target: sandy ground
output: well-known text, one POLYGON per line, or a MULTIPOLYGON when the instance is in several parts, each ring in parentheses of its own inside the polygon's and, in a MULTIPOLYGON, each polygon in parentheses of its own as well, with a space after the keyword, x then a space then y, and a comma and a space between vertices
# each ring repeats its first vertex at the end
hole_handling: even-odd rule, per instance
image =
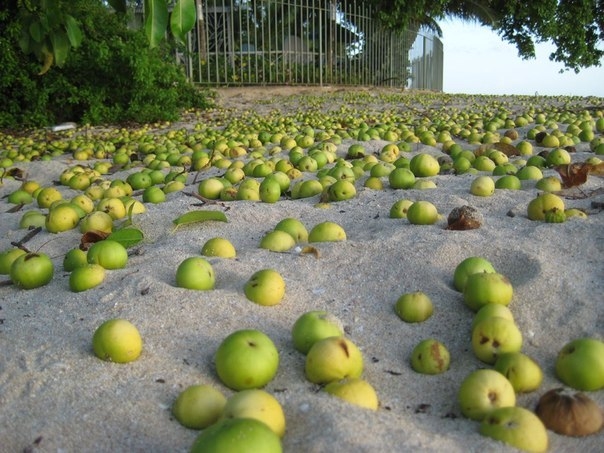
MULTIPOLYGON (((197 200, 180 192, 171 194, 165 203, 147 206, 147 212, 136 216, 134 225, 143 231, 146 239, 133 249, 126 268, 109 272, 104 284, 83 293, 69 292, 68 273, 62 270, 62 256, 80 241, 77 230, 54 235, 43 231, 25 245, 51 255, 55 264, 55 278, 45 287, 24 291, 8 284, 0 287, 0 452, 183 452, 189 449, 198 433, 183 427, 171 416, 170 407, 179 392, 191 384, 209 383, 228 396, 234 393, 219 382, 213 366, 213 355, 223 338, 235 330, 250 328, 262 330, 274 341, 281 355, 277 377, 265 388, 281 402, 288 422, 283 447, 288 452, 465 452, 474 451, 505 452, 513 449, 478 434, 479 423, 463 418, 456 399, 460 382, 473 370, 488 367, 474 356, 469 337, 473 314, 452 286, 453 269, 467 256, 483 256, 512 281, 515 291, 511 309, 524 338, 523 352, 537 360, 545 374, 540 390, 518 396, 518 405, 532 409, 544 391, 562 386, 554 371, 555 355, 571 339, 587 336, 604 339, 604 214, 591 203, 604 201, 602 194, 566 200, 567 206, 585 209, 590 214, 586 220, 572 219, 560 225, 529 221, 525 206, 539 191, 527 180, 520 191, 497 190, 490 198, 475 197, 468 192, 473 175, 438 175, 435 190, 421 190, 363 189, 363 179, 357 182, 357 197, 317 209, 318 197, 295 200, 284 199, 275 204, 241 201, 213 204, 204 208, 224 211, 229 222, 210 222, 173 229, 172 219, 194 208, 197 200), (358 408, 324 393, 304 378, 304 356, 293 349, 290 327, 303 312, 325 308, 343 321, 348 337, 362 350, 365 361, 364 378, 374 386, 381 401, 377 412, 358 408), (258 247, 261 237, 285 217, 299 218, 309 230, 324 219, 339 223, 348 234, 345 242, 315 244, 321 256, 269 252, 258 247), (104 362, 92 355, 91 334, 104 320, 116 317, 127 318, 139 328, 144 340, 144 352, 137 361, 124 365, 104 362), (218 279, 215 290, 202 292, 175 287, 175 269, 184 258, 199 254, 203 242, 216 235, 228 238, 237 247, 237 259, 210 259, 218 279), (253 273, 264 268, 276 268, 286 280, 286 297, 277 307, 263 307, 246 300, 241 287, 253 273), (436 377, 414 373, 409 364, 410 351, 420 340, 431 337, 441 340, 452 354, 450 370, 436 377), (406 220, 389 218, 390 205, 402 198, 430 200, 444 217, 434 226, 412 226, 406 220), (427 292, 435 306, 434 315, 424 323, 406 324, 397 317, 392 306, 401 294, 417 290, 427 292), (462 204, 476 207, 484 218, 484 226, 474 231, 446 231, 446 214, 462 204)), ((335 90, 308 88, 292 98, 290 89, 220 90, 218 103, 232 109, 208 115, 225 123, 247 108, 266 114, 278 109, 291 112, 309 105, 313 96, 333 96, 329 109, 355 102, 335 90)), ((549 432, 550 452, 602 452, 604 432, 585 438, 569 438, 549 432)), ((65 157, 20 165, 32 179, 49 186, 72 161, 65 157)), ((9 213, 10 204, 0 200, 0 250, 4 250, 27 234, 17 226, 23 212, 9 213)), ((364 111, 411 109, 394 93, 361 105, 364 111)), ((581 189, 588 194, 603 187, 603 179, 592 175, 581 189)), ((443 155, 439 147, 416 145, 410 155, 422 152, 443 155)), ((0 197, 18 188, 18 181, 3 180, 0 197)), ((379 151, 386 141, 363 142, 369 152, 379 151)), ((572 159, 582 161, 590 155, 582 143, 572 159)), ((604 389, 588 394, 604 408, 604 389)), ((436 96, 431 105, 441 108, 452 100, 436 96)), ((338 150, 342 155, 353 140, 345 140, 338 150)), ((193 172, 186 191, 196 191, 193 172)), ((77 192, 62 187, 65 199, 77 192)), ((111 176, 125 179, 127 171, 111 176)), ((214 168, 206 175, 221 174, 214 168)))

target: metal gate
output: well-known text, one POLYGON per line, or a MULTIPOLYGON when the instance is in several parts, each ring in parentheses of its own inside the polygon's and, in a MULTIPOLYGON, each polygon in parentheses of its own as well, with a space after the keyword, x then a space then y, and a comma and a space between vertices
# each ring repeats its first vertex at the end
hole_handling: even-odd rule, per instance
POLYGON ((402 32, 386 30, 373 18, 370 10, 356 1, 339 2, 315 0, 211 0, 198 2, 197 23, 189 38, 188 46, 180 55, 190 79, 197 83, 222 86, 303 84, 308 85, 340 84, 345 85, 379 85, 442 91, 443 53, 442 42, 434 35, 418 26, 402 32))

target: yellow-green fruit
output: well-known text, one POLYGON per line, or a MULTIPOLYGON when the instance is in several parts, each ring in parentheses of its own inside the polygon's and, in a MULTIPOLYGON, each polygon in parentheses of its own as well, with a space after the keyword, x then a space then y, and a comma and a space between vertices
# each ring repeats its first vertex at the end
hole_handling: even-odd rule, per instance
POLYGON ((236 251, 232 243, 228 239, 220 237, 215 237, 208 240, 203 246, 201 250, 201 254, 205 256, 213 256, 225 258, 232 258, 236 257, 236 251))
POLYGON ((480 426, 480 433, 485 436, 504 442, 513 447, 526 452, 537 453, 542 453, 547 451, 548 445, 548 436, 547 431, 541 420, 532 412, 527 409, 520 407, 504 407, 493 410, 483 421, 480 426))
POLYGON ((277 230, 273 230, 265 235, 261 240, 260 244, 260 248, 261 248, 277 252, 283 252, 289 250, 295 246, 296 242, 292 236, 285 231, 277 230))
POLYGON ((105 268, 98 264, 86 264, 86 265, 78 267, 72 270, 69 280, 69 287, 72 292, 81 292, 96 287, 104 281, 105 277, 105 268))
POLYGON ((313 227, 310 232, 308 238, 308 242, 325 242, 344 241, 347 237, 345 231, 341 226, 333 222, 327 221, 318 224, 313 227))
POLYGON ((513 287, 508 278, 501 274, 494 272, 485 272, 481 273, 476 273, 468 276, 463 292, 465 304, 474 311, 478 311, 484 305, 493 303, 504 305, 509 305, 513 297, 513 287))
POLYGON ((527 207, 527 215, 530 220, 538 220, 542 221, 545 220, 545 214, 555 208, 564 212, 565 207, 563 199, 553 193, 542 193, 534 199, 530 201, 527 207))
POLYGON ((236 393, 227 400, 222 413, 222 419, 246 418, 259 420, 264 423, 280 437, 285 434, 286 424, 285 414, 281 405, 275 397, 266 391, 261 389, 246 389, 236 393))
POLYGON ((379 403, 378 397, 374 388, 366 381, 360 378, 351 378, 340 381, 331 382, 324 387, 324 390, 328 393, 344 400, 352 404, 365 408, 373 410, 377 410, 379 403))
POLYGON ((286 283, 280 273, 273 269, 263 269, 253 274, 244 286, 244 293, 248 299, 260 305, 269 306, 276 305, 281 301, 285 294, 286 283))
POLYGON ((203 429, 213 424, 220 418, 227 400, 221 392, 209 385, 194 385, 187 388, 179 394, 172 406, 172 413, 179 423, 188 428, 193 429, 203 429))
POLYGON ((140 355, 142 351, 142 338, 137 328, 130 322, 124 319, 115 318, 104 322, 97 328, 93 336, 92 343, 94 352, 96 356, 103 360, 119 363, 126 363, 136 360, 140 355))

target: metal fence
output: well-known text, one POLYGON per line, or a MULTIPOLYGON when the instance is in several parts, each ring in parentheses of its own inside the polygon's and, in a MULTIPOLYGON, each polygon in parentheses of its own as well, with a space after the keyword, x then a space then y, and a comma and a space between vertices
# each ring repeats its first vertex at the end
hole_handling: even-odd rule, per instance
POLYGON ((356 1, 292 0, 211 0, 198 2, 197 25, 189 37, 187 48, 180 52, 179 57, 186 67, 189 79, 200 84, 223 85, 276 85, 291 84, 318 85, 331 84, 354 85, 378 85, 442 91, 443 57, 443 44, 435 35, 416 26, 402 32, 386 30, 373 18, 370 10, 356 1))

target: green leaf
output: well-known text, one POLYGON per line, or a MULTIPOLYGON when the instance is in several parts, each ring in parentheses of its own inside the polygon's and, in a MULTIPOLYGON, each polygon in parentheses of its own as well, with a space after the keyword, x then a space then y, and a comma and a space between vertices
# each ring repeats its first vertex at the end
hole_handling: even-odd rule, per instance
POLYGON ((145 8, 145 20, 144 29, 151 48, 155 47, 164 39, 166 30, 168 25, 168 8, 166 0, 145 0, 144 4, 145 8))
POLYGON ((171 15, 170 21, 171 31, 175 38, 180 42, 184 43, 186 35, 195 25, 196 17, 196 9, 194 0, 178 0, 175 5, 171 15))
POLYGON ((41 25, 39 21, 34 21, 29 24, 29 33, 31 37, 35 42, 40 43, 41 43, 43 38, 42 33, 41 25))
POLYGON ((73 16, 67 15, 65 18, 65 27, 67 34, 70 43, 74 48, 79 46, 82 40, 82 33, 80 28, 77 22, 73 16))
POLYGON ((137 244, 144 238, 143 232, 135 228, 122 228, 124 229, 117 230, 111 233, 107 238, 115 241, 121 243, 124 247, 128 248, 137 244))
POLYGON ((60 67, 63 65, 66 60, 70 47, 70 43, 66 33, 63 31, 54 31, 50 36, 55 63, 60 67))
POLYGON ((223 212, 219 211, 197 210, 199 211, 191 211, 182 215, 172 221, 177 226, 188 224, 212 220, 217 221, 227 222, 228 221, 226 216, 223 212))

